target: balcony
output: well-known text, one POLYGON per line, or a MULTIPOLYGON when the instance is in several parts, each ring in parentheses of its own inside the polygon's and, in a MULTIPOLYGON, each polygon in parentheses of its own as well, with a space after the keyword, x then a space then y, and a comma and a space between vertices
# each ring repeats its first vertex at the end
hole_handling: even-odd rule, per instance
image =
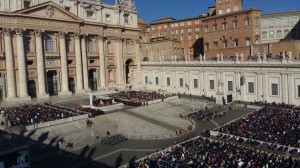
POLYGON ((59 52, 49 51, 45 51, 45 55, 46 59, 59 59, 60 57, 60 53, 59 52))

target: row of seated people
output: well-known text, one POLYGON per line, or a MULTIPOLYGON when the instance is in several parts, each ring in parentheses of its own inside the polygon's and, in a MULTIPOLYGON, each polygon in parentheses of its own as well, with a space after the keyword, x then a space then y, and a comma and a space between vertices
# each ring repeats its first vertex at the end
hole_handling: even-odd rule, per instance
POLYGON ((138 106, 142 105, 142 102, 146 102, 159 99, 163 99, 172 95, 166 95, 160 94, 156 92, 147 92, 143 91, 135 92, 137 91, 134 91, 130 92, 122 92, 110 94, 107 95, 113 99, 116 99, 116 101, 119 101, 125 104, 130 105, 138 106))
POLYGON ((300 148, 300 112, 299 110, 274 107, 266 107, 262 109, 252 113, 238 120, 236 120, 227 125, 224 125, 218 129, 219 132, 247 138, 254 139, 271 143, 275 143, 287 146, 296 147, 300 148))
POLYGON ((10 122, 11 127, 18 125, 22 125, 24 126, 41 123, 45 122, 52 121, 64 118, 72 117, 78 115, 73 113, 69 111, 59 109, 39 104, 33 105, 26 104, 21 106, 13 107, 1 108, 0 111, 4 111, 4 112, 8 117, 8 119, 10 122))
POLYGON ((43 104, 46 106, 48 106, 53 108, 62 110, 71 112, 79 115, 83 115, 84 113, 80 111, 73 109, 65 107, 60 106, 52 103, 53 102, 47 102, 43 104))
POLYGON ((296 109, 300 109, 300 106, 293 105, 289 104, 281 103, 276 103, 274 102, 270 103, 266 101, 253 101, 255 102, 251 102, 251 104, 263 106, 279 107, 284 108, 296 109))
POLYGON ((100 110, 101 109, 97 109, 87 108, 79 107, 78 110, 84 112, 84 113, 88 113, 89 115, 89 117, 94 117, 105 114, 104 111, 100 110))
POLYGON ((217 136, 217 138, 228 141, 235 143, 237 142, 238 143, 244 144, 248 146, 250 145, 251 146, 259 148, 266 149, 270 150, 274 152, 282 152, 287 153, 288 151, 290 155, 291 154, 297 157, 299 157, 300 156, 300 149, 295 148, 290 150, 287 146, 285 148, 284 146, 273 143, 274 144, 270 144, 263 142, 262 142, 255 140, 248 139, 246 140, 243 138, 238 137, 236 136, 232 136, 220 133, 217 136), (299 156, 297 156, 298 154, 299 156))
POLYGON ((113 99, 94 99, 93 101, 93 105, 97 107, 103 107, 108 106, 113 104, 113 99))
POLYGON ((188 114, 187 117, 202 122, 206 122, 212 119, 217 118, 224 117, 222 116, 226 115, 226 112, 214 112, 210 111, 200 110, 200 111, 188 114))
POLYGON ((107 144, 112 145, 120 143, 127 140, 127 138, 122 134, 117 134, 110 136, 110 135, 104 138, 102 138, 101 143, 103 144, 107 144))
POLYGON ((294 158, 282 156, 271 153, 260 151, 256 149, 241 146, 217 141, 204 138, 200 137, 171 147, 171 149, 149 156, 142 160, 137 161, 130 165, 130 167, 142 168, 145 167, 163 167, 167 168, 180 167, 190 167, 194 168, 199 167, 199 168, 214 167, 226 168, 233 167, 245 168, 250 167, 260 168, 265 167, 296 168, 300 167, 300 161, 294 158))

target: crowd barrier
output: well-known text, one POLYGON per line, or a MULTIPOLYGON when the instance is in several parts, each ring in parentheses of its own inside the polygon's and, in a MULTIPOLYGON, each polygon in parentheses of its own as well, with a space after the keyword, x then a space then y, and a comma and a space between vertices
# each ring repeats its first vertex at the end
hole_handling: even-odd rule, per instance
POLYGON ((70 122, 79 120, 88 118, 88 114, 84 114, 84 115, 77 116, 66 118, 61 119, 52 121, 47 121, 49 122, 40 123, 26 126, 23 128, 27 131, 31 131, 37 129, 51 126, 55 125, 62 124, 70 122))
POLYGON ((263 107, 263 106, 249 105, 247 105, 247 108, 258 110, 262 109, 263 107))

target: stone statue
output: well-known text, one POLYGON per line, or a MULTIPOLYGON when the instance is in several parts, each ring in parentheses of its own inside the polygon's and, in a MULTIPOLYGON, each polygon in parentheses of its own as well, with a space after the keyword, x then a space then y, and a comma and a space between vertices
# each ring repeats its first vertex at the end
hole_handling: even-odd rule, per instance
POLYGON ((222 52, 221 54, 221 60, 225 59, 224 58, 224 56, 222 52))
POLYGON ((206 55, 204 53, 203 58, 204 62, 206 59, 206 55))
POLYGON ((199 56, 200 61, 204 60, 203 59, 203 57, 201 53, 199 56))
POLYGON ((239 55, 237 51, 236 53, 236 61, 240 60, 239 59, 239 55))
POLYGON ((223 82, 220 80, 218 80, 218 83, 217 94, 224 94, 223 88, 224 82, 223 82))
POLYGON ((0 119, 0 130, 4 130, 5 131, 9 129, 9 122, 8 118, 3 110, 2 112, 1 110, 0 119))
POLYGON ((217 56, 217 60, 220 60, 220 56, 218 52, 217 56))
POLYGON ((259 51, 257 54, 258 60, 261 59, 261 56, 259 51))
POLYGON ((267 58, 265 53, 263 53, 263 60, 266 60, 267 58))
POLYGON ((243 52, 241 52, 240 57, 241 57, 241 61, 244 60, 243 52))
POLYGON ((291 51, 290 51, 286 54, 288 55, 288 59, 292 59, 293 56, 291 51))

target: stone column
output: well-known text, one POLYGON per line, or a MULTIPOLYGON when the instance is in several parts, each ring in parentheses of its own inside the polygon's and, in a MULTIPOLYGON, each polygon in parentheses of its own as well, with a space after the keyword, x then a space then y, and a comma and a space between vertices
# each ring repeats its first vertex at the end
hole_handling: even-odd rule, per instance
POLYGON ((141 66, 140 61, 141 63, 140 45, 140 39, 136 39, 135 42, 135 54, 136 56, 135 63, 137 66, 135 73, 136 73, 135 78, 135 83, 138 85, 142 85, 142 83, 143 83, 141 79, 142 79, 142 75, 141 66))
POLYGON ((59 32, 59 40, 61 63, 60 62, 61 70, 61 89, 59 94, 62 95, 67 95, 72 93, 69 91, 68 74, 68 67, 67 58, 66 47, 65 32, 59 32))
POLYGON ((4 29, 5 50, 6 71, 7 77, 7 99, 13 99, 17 97, 16 94, 16 84, 15 79, 14 62, 13 54, 12 43, 11 30, 9 29, 4 29))
POLYGON ((100 70, 100 85, 101 87, 105 87, 106 85, 106 78, 105 73, 106 75, 105 71, 106 67, 105 69, 105 63, 104 48, 104 42, 105 38, 102 36, 98 36, 98 42, 99 54, 100 70))
POLYGON ((293 84, 295 84, 293 80, 293 74, 291 73, 287 73, 287 90, 283 90, 282 92, 286 91, 287 93, 288 91, 288 102, 286 102, 284 103, 290 104, 294 104, 295 96, 295 94, 298 94, 294 91, 296 90, 295 87, 297 87, 293 84))
POLYGON ((82 54, 82 59, 83 75, 83 82, 84 90, 89 91, 90 89, 89 90, 88 79, 89 81, 88 76, 88 64, 87 60, 88 62, 87 56, 86 41, 86 37, 84 34, 81 40, 82 54))
POLYGON ((75 35, 74 33, 75 45, 75 49, 76 65, 76 84, 77 82, 76 89, 76 93, 82 93, 83 91, 83 80, 82 63, 81 52, 80 39, 80 35, 81 34, 77 33, 75 35))
POLYGON ((263 88, 262 86, 263 94, 263 99, 264 101, 268 101, 268 84, 267 77, 267 73, 262 73, 262 84, 263 88))
POLYGON ((257 86, 256 84, 257 88, 257 101, 262 101, 262 97, 263 93, 261 92, 263 92, 262 87, 263 86, 262 79, 262 74, 261 73, 257 73, 257 86))
POLYGON ((286 73, 282 73, 281 76, 281 82, 282 90, 281 88, 282 96, 282 102, 287 103, 289 102, 288 97, 289 97, 288 84, 288 78, 286 73))
MULTIPOLYGON (((125 82, 123 78, 124 71, 123 60, 123 38, 119 37, 115 39, 116 45, 115 44, 116 49, 115 52, 116 50, 117 66, 117 81, 119 86, 121 86, 125 84, 125 82)), ((154 80, 153 82, 155 82, 154 80)))
POLYGON ((236 91, 236 95, 234 100, 239 100, 240 98, 240 90, 241 92, 240 87, 241 89, 240 82, 240 76, 239 72, 234 72, 235 74, 235 85, 236 89, 235 87, 236 91))
POLYGON ((41 31, 40 30, 36 30, 35 32, 36 44, 36 58, 37 66, 38 84, 38 98, 48 97, 49 95, 46 94, 45 72, 43 50, 43 43, 41 35, 41 31))
POLYGON ((27 73, 25 55, 24 47, 24 43, 23 30, 21 29, 16 29, 17 48, 18 64, 19 83, 19 97, 22 99, 30 99, 29 94, 28 96, 27 79, 27 73))

